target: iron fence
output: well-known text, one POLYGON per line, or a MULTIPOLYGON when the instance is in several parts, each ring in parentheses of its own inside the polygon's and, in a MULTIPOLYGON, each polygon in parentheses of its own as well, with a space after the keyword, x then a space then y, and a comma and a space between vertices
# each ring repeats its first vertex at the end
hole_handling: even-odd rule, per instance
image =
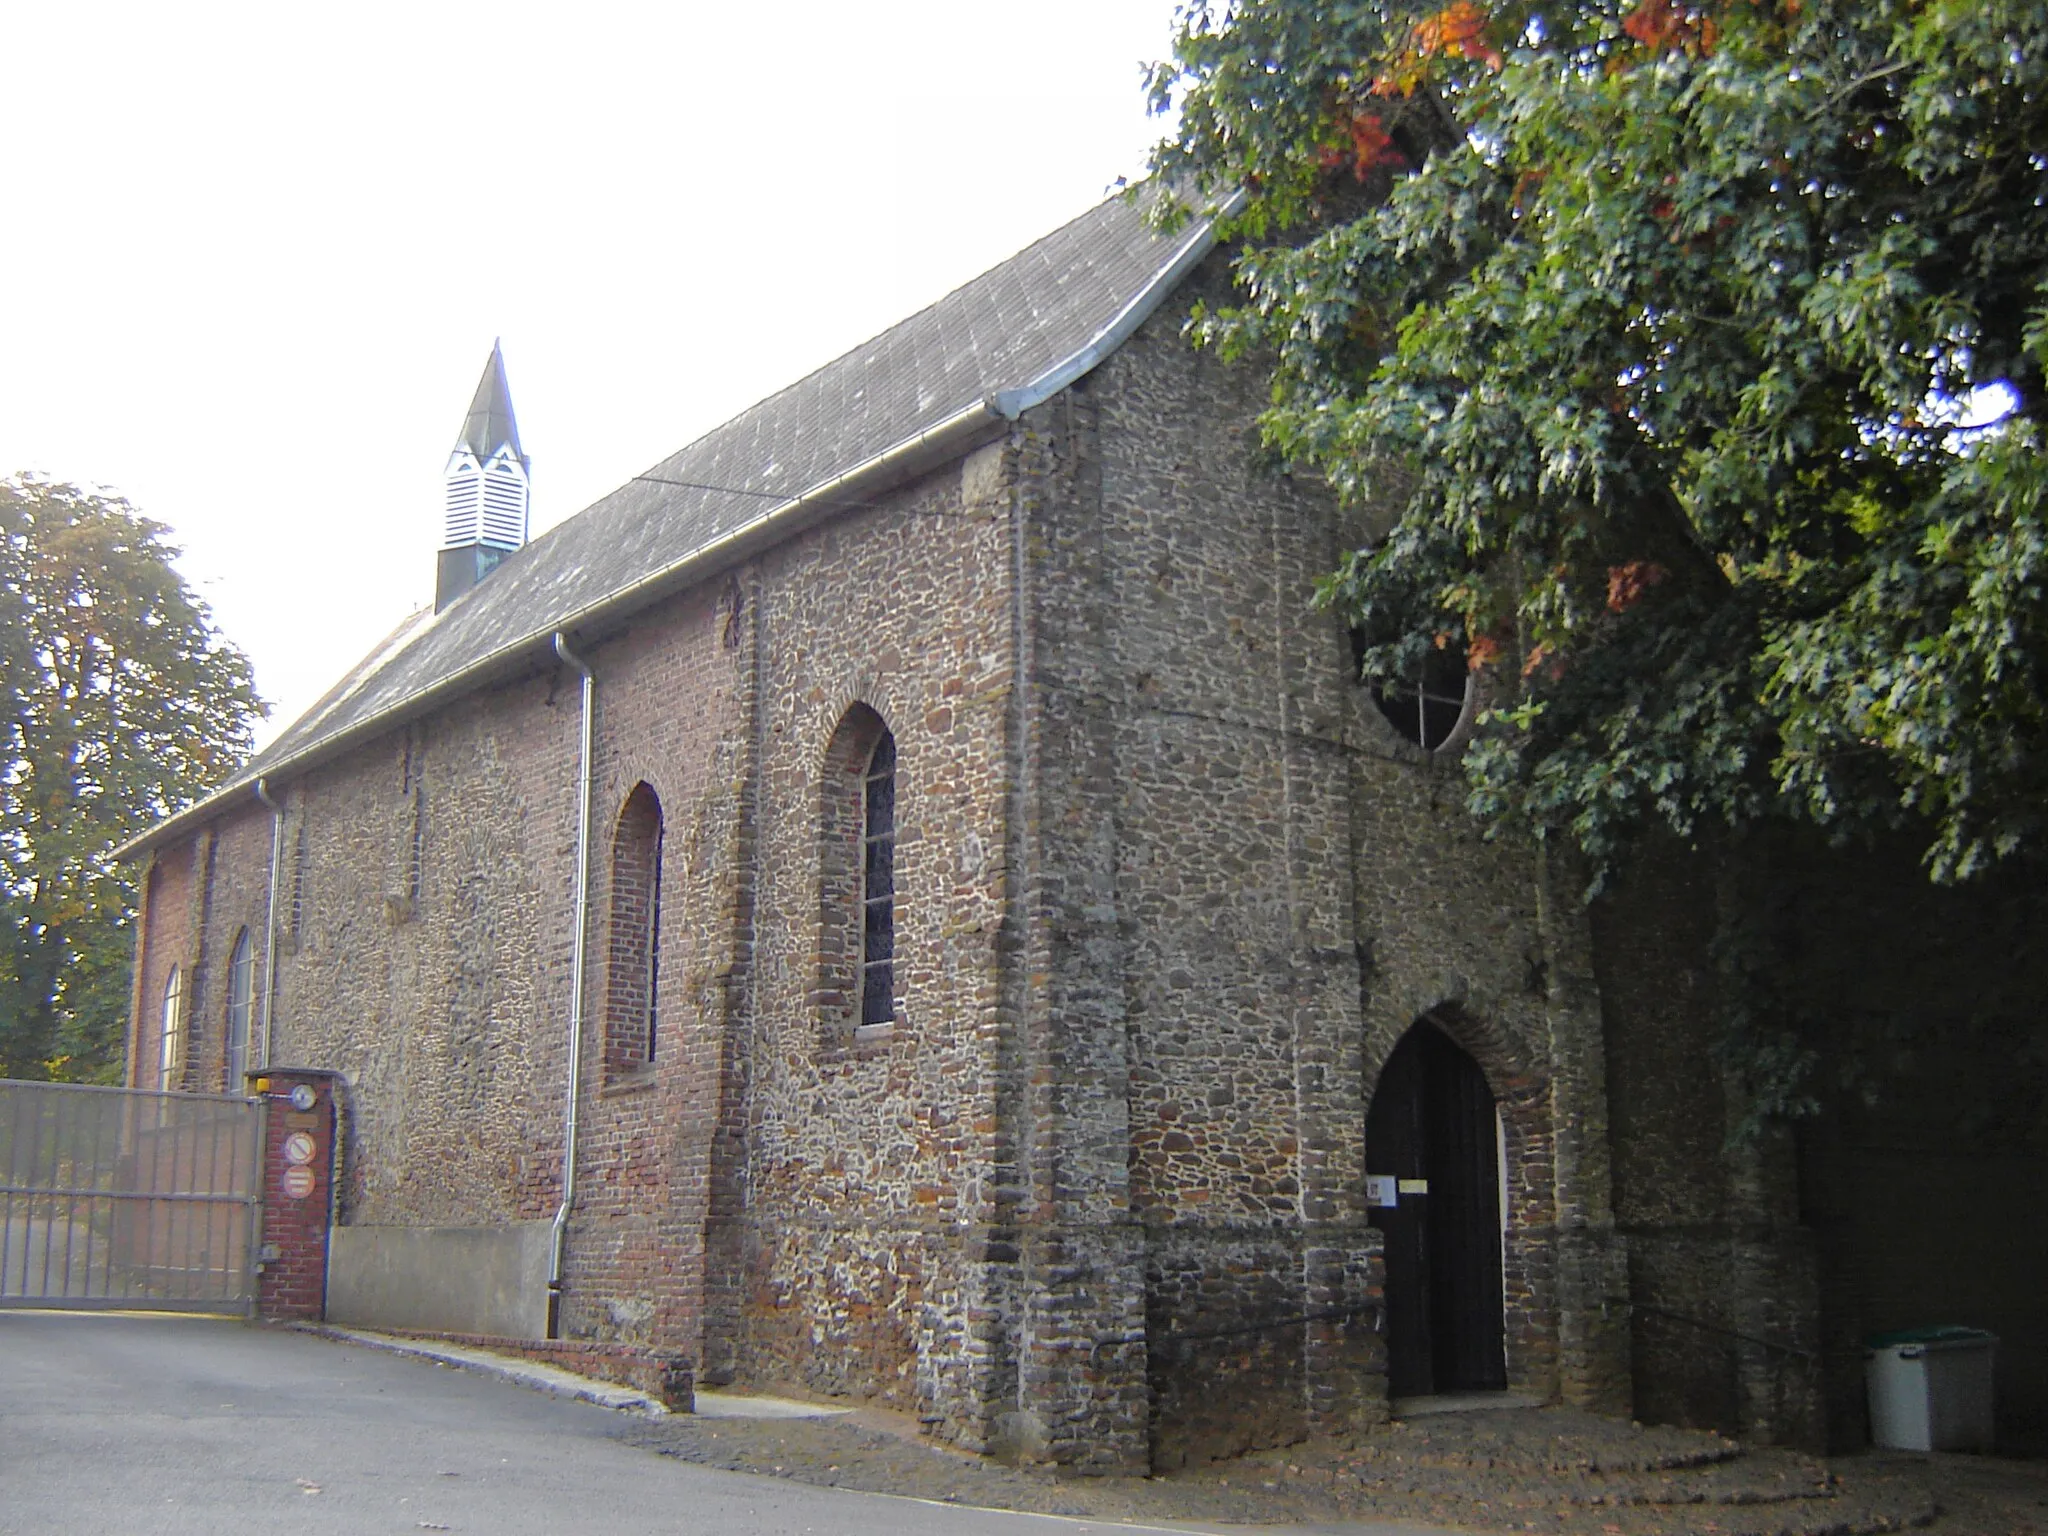
POLYGON ((119 1308, 247 1313, 251 1306, 261 1180, 261 1104, 235 1097, 0 1080, 0 1307, 119 1308))

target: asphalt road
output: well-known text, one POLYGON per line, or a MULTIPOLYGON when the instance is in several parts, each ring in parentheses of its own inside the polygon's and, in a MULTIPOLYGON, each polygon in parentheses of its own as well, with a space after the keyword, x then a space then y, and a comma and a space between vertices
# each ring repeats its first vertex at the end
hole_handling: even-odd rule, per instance
POLYGON ((59 1533, 419 1533, 715 1533, 730 1536, 1066 1536, 1139 1527, 935 1505, 698 1467, 617 1442, 622 1417, 607 1408, 549 1397, 459 1370, 307 1336, 200 1318, 0 1310, 0 1536, 55 1536, 59 1533))

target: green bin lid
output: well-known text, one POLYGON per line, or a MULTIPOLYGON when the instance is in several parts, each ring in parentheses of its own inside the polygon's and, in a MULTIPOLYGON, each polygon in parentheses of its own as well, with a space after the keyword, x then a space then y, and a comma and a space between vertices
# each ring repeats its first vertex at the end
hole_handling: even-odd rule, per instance
POLYGON ((1905 1345, 1976 1341, 1995 1341, 1995 1335, 1987 1331, 1958 1325, 1945 1325, 1903 1330, 1868 1336, 1865 1341, 1866 1348, 1878 1349, 1905 1345))

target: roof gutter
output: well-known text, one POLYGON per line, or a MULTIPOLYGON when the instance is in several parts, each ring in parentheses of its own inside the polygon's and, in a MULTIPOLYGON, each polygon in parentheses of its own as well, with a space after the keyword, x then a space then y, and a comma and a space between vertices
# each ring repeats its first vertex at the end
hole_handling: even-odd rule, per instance
MULTIPOLYGON (((1214 222, 1232 217, 1246 205, 1246 193, 1234 192, 1190 230, 1167 263, 1084 345, 1022 386, 990 394, 811 488, 671 564, 490 653, 364 719, 263 768, 268 779, 326 761, 443 702, 552 653, 552 636, 575 632, 633 610, 708 575, 843 508, 848 501, 875 493, 974 446, 985 436, 1077 381, 1120 347, 1215 246, 1214 222)), ((253 780, 226 787, 116 848, 114 857, 124 861, 150 853, 219 814, 253 790, 253 780)))
MULTIPOLYGON (((1004 419, 985 398, 798 495, 685 557, 461 668, 375 713, 264 767, 264 776, 274 781, 288 771, 301 771, 338 755, 447 700, 552 652, 552 635, 575 631, 631 610, 698 580, 842 507, 848 499, 915 474, 918 469, 972 446, 977 436, 1002 425, 1004 419)), ((230 808, 238 799, 253 798, 254 780, 230 785, 114 849, 114 858, 127 861, 155 850, 230 808)))
POLYGON ((1024 385, 989 397, 990 406, 1009 421, 1074 383, 1118 349, 1215 247, 1214 222, 1233 217, 1247 205, 1247 193, 1238 189, 1190 229, 1171 259, 1086 344, 1024 385))

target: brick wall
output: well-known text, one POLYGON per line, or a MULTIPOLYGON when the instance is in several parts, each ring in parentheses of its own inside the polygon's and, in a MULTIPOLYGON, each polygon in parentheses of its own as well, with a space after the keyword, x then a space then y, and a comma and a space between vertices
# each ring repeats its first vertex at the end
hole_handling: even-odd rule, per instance
POLYGON ((192 1043, 195 1020, 201 1018, 207 867, 215 840, 209 829, 182 845, 164 850, 153 860, 145 879, 145 903, 152 920, 138 935, 134 1016, 131 1022, 127 1078, 129 1086, 145 1089, 181 1089, 193 1086, 203 1068, 195 1061, 192 1043), (180 1015, 185 1038, 182 1063, 167 1081, 162 1069, 166 998, 174 970, 181 983, 180 1015))
POLYGON ((259 1317, 272 1321, 318 1320, 325 1312, 328 1237, 332 1208, 337 1076, 327 1071, 267 1068, 248 1085, 264 1102, 261 1248, 258 1265, 256 1308, 259 1317))
MULTIPOLYGON (((1792 1346, 1815 1339, 1818 1284, 1841 1316, 1869 1317, 1870 1216, 1813 1242, 1786 1140, 1740 1159, 1725 1153, 1701 931, 1712 909, 1685 868, 1655 868, 1589 916, 1575 872, 1469 826, 1456 765, 1405 742, 1354 679, 1346 635, 1306 606, 1311 580, 1375 519, 1338 514, 1255 452, 1256 376, 1185 348, 1177 302, 1091 376, 985 447, 577 644, 598 677, 579 1176, 558 1323, 569 1344, 693 1360, 705 1382, 789 1383, 902 1407, 952 1443, 1112 1472, 1375 1424, 1385 1416, 1381 1242, 1363 1207, 1366 1109, 1395 1044, 1426 1016, 1478 1063, 1501 1110, 1507 1155, 1505 1348, 1513 1385, 1587 1405, 1797 1437, 1814 1387, 1756 1357, 1702 1351, 1658 1310, 1792 1346), (896 1018, 856 1031, 857 823, 849 767, 884 724, 897 741, 896 1018), (646 1012, 641 934, 659 943, 659 1020, 651 1062, 637 1057, 646 1012), (659 928, 646 834, 660 806, 659 928)), ((275 1057, 341 1072, 351 1104, 336 1193, 341 1220, 421 1226, 547 1220, 559 1203, 576 850, 577 679, 550 659, 281 785, 286 807, 275 1057)), ((145 1084, 167 965, 194 968, 192 1072, 217 1072, 227 953, 267 899, 268 816, 243 809, 156 861, 138 967, 135 1072, 145 1084)), ((1849 1189, 1849 1162, 1823 1147, 1809 1159, 1813 1187, 1849 1189)), ((2010 1296, 1987 1294, 1983 1310, 2030 1339, 2010 1296)), ((1985 1089, 1966 1072, 1941 1079, 1950 1107, 1985 1089)), ((1846 955, 1857 940, 1840 922, 1813 930, 1846 955)))
MULTIPOLYGON (((1488 1074, 1510 1128, 1510 1361, 1518 1385, 1568 1389, 1558 1212, 1582 1229, 1603 1219, 1600 1086, 1553 1068, 1590 1008, 1539 909, 1533 857, 1464 830, 1449 773, 1403 743, 1351 681, 1344 634, 1303 607, 1340 534, 1317 494, 1253 467, 1254 379, 1184 349, 1171 308, 1096 375, 994 444, 579 645, 598 676, 585 1090, 559 1327, 568 1338, 689 1355, 707 1381, 791 1382, 907 1408, 955 1443, 1116 1471, 1373 1422, 1384 1414, 1377 1241, 1362 1206, 1364 1108, 1386 1052, 1425 1011, 1447 1020, 1488 1074), (896 1021, 877 1030, 850 1027, 854 815, 833 741, 850 715, 888 726, 897 743, 896 1021), (652 876, 643 833, 661 812, 660 1023, 653 1061, 630 1060, 652 876), (1554 1136, 1548 1107, 1576 1092, 1571 1146, 1554 1136)), ((352 1095, 337 1195, 343 1221, 451 1226, 548 1218, 558 1200, 574 868, 577 686, 550 662, 311 771, 288 786, 275 1054, 341 1071, 352 1095)), ((268 820, 223 826, 200 947, 223 953, 260 894, 268 820)), ((169 916, 194 883, 165 861, 149 942, 192 945, 169 916)))
MULTIPOLYGON (((1228 1451, 1383 1416, 1377 1235, 1363 1220, 1364 1112, 1379 1061, 1421 1013, 1453 1006, 1508 1115, 1514 1164, 1510 1350, 1518 1382, 1545 1390, 1559 1377, 1550 1052, 1566 1002, 1525 985, 1540 933, 1529 858, 1463 832, 1442 770, 1402 744, 1350 681, 1343 633, 1302 606, 1335 547, 1336 521, 1313 493, 1252 468, 1253 380, 1185 350, 1170 309, 1097 375, 991 446, 579 645, 598 676, 585 1093, 559 1328, 568 1338, 689 1355, 707 1380, 787 1381, 909 1409, 951 1441, 1109 1471, 1228 1451), (832 742, 850 713, 886 725, 897 741, 896 1021, 880 1030, 849 1027, 853 816, 832 742), (651 867, 633 852, 636 792, 661 807, 660 1027, 652 1063, 628 1060, 651 867)), ((548 663, 314 770, 289 785, 275 1056, 334 1066, 352 1094, 337 1205, 345 1222, 466 1225, 547 1218, 558 1201, 575 828, 576 684, 548 663)), ((267 820, 240 823, 202 943, 226 950, 267 857, 267 820)), ((179 884, 168 862, 150 928, 168 946, 179 884)))

